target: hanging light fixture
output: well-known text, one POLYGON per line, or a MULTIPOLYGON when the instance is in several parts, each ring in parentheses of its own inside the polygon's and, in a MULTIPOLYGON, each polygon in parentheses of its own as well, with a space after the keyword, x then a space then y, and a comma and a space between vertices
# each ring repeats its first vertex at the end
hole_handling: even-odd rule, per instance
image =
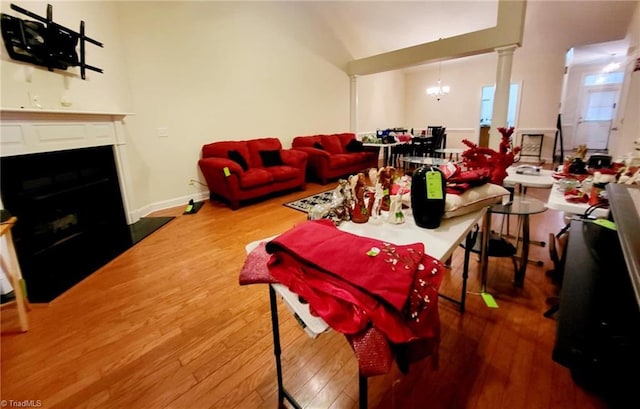
POLYGON ((438 102, 442 96, 447 95, 450 91, 450 86, 441 84, 440 76, 441 72, 441 62, 439 65, 438 80, 436 86, 430 87, 426 90, 427 95, 435 97, 438 102))

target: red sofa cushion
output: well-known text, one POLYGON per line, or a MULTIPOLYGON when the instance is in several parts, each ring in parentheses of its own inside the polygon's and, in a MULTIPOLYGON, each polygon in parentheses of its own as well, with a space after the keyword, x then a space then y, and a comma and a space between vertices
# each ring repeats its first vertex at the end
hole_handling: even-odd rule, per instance
POLYGON ((239 180, 239 184, 241 188, 245 189, 249 189, 272 183, 274 179, 270 172, 262 168, 252 168, 245 172, 239 180))
POLYGON ((250 140, 246 142, 248 149, 252 166, 264 167, 263 161, 259 152, 261 151, 265 151, 282 150, 281 142, 276 138, 268 137, 266 138, 262 138, 250 140))
POLYGON ((329 159, 329 169, 336 169, 343 168, 347 167, 356 162, 354 159, 354 154, 338 154, 334 155, 331 155, 329 159))
POLYGON ((357 138, 356 137, 355 133, 343 133, 339 134, 336 134, 336 135, 340 142, 342 147, 343 147, 343 151, 341 152, 347 152, 346 147, 349 143, 351 140, 355 140, 357 138))
POLYGON ((202 146, 202 158, 211 157, 219 157, 228 158, 228 152, 232 150, 237 150, 245 160, 249 168, 260 165, 261 161, 252 161, 246 141, 223 141, 219 142, 216 142, 202 146))
POLYGON ((271 175, 274 181, 279 182, 283 182, 298 177, 300 170, 289 166, 277 166, 266 168, 271 175))
POLYGON ((293 139, 292 143, 292 147, 315 147, 314 144, 317 143, 321 144, 321 135, 315 135, 311 136, 297 136, 293 139))
POLYGON ((345 153, 344 149, 338 136, 332 135, 322 135, 320 139, 320 143, 321 143, 325 150, 333 154, 338 154, 345 153))

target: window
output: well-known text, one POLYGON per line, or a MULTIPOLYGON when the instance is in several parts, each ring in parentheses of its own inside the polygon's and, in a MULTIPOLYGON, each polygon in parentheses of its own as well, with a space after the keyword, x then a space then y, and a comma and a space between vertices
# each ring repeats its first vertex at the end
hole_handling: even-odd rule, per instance
POLYGON ((613 119, 614 111, 618 97, 618 92, 615 90, 590 90, 587 94, 587 101, 583 119, 586 121, 609 121, 613 119))
POLYGON ((583 83, 586 91, 586 98, 583 106, 582 119, 585 121, 612 121, 616 105, 618 99, 620 86, 624 79, 624 72, 601 72, 585 75, 583 83))
POLYGON ((614 72, 606 73, 602 73, 586 75, 584 79, 584 86, 594 86, 601 85, 618 84, 622 84, 624 77, 624 72, 614 72))
MULTIPOLYGON (((495 86, 486 86, 482 88, 481 105, 481 111, 480 126, 491 126, 492 113, 494 100, 494 94, 495 86)), ((507 127, 515 126, 516 113, 518 100, 519 88, 519 84, 513 82, 510 86, 508 107, 507 120, 507 127)))

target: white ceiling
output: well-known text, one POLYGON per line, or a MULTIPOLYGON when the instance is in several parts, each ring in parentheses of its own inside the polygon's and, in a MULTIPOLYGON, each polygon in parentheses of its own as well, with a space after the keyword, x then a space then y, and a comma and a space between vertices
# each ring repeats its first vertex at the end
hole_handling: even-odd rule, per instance
MULTIPOLYGON (((383 1, 322 1, 310 3, 315 15, 323 20, 341 41, 354 59, 362 58, 490 27, 496 24, 498 0, 437 0, 417 1, 387 0, 383 1)), ((627 54, 628 42, 623 40, 638 1, 596 0, 528 0, 523 45, 531 48, 547 46, 551 42, 564 45, 567 50, 574 47, 574 63, 589 63, 599 59, 610 59, 614 53, 618 58, 627 54)))
POLYGON ((458 35, 491 27, 496 25, 498 0, 477 0, 419 1, 387 0, 385 1, 351 1, 321 2, 315 3, 314 10, 334 32, 335 36, 343 41, 354 60, 358 59, 458 35))
POLYGON ((615 41, 592 44, 575 48, 573 57, 569 65, 580 65, 601 64, 605 64, 612 61, 623 61, 627 53, 629 45, 628 40, 615 41))

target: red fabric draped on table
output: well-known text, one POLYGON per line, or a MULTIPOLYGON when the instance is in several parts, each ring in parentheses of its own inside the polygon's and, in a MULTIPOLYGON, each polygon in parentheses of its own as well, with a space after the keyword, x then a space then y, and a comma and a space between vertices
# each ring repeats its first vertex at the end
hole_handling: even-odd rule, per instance
MULTIPOLYGON (((311 312, 322 318, 335 330, 346 334, 357 354, 358 342, 371 336, 370 329, 375 327, 394 347, 401 346, 419 345, 424 348, 417 354, 408 357, 409 361, 428 355, 437 344, 440 336, 440 324, 437 306, 438 302, 438 291, 442 277, 443 264, 425 253, 423 244, 397 245, 340 231, 328 220, 306 221, 266 243, 266 251, 272 255, 267 262, 269 277, 258 281, 245 262, 241 276, 241 284, 276 281, 284 285, 308 302, 311 312)), ((420 348, 410 348, 411 352, 417 352, 420 348)))

